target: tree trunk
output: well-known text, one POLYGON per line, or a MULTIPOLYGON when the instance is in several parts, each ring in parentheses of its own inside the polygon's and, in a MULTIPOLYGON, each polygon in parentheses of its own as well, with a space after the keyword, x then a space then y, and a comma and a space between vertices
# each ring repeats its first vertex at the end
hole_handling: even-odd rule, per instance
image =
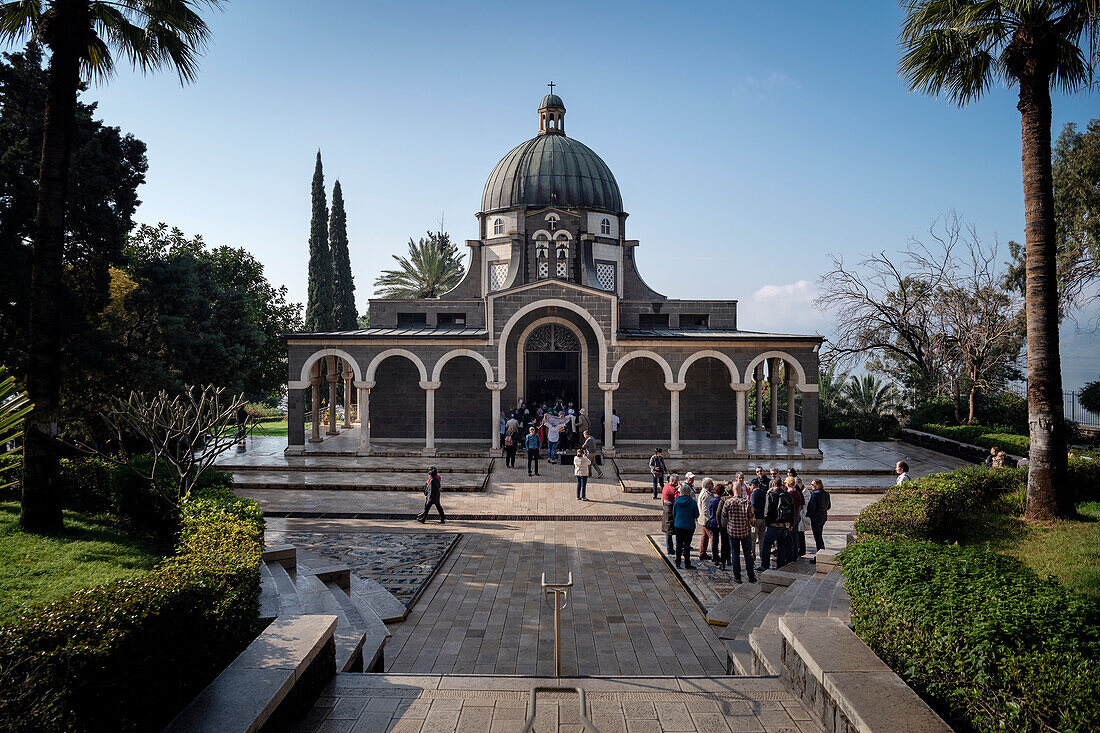
POLYGON ((963 425, 963 421, 961 411, 961 399, 959 382, 957 378, 952 380, 951 401, 953 406, 956 424, 963 425))
POLYGON ((976 380, 972 380, 968 400, 968 415, 967 424, 970 425, 974 424, 976 419, 976 410, 979 388, 976 380))
POLYGON ((35 407, 25 421, 24 453, 20 525, 25 530, 35 532, 56 532, 62 528, 61 494, 58 479, 59 458, 56 438, 58 421, 61 372, 61 311, 67 180, 71 154, 80 67, 76 39, 80 37, 79 2, 54 2, 50 10, 45 33, 51 54, 48 71, 37 207, 33 238, 31 284, 30 293, 27 392, 35 407))
POLYGON ((1026 227, 1026 323, 1029 425, 1030 431, 1029 469, 1025 517, 1032 520, 1048 520, 1067 515, 1071 509, 1067 493, 1067 461, 1060 368, 1056 250, 1051 154, 1051 103, 1048 76, 1042 72, 1020 79, 1019 109, 1022 123, 1022 161, 1026 227))

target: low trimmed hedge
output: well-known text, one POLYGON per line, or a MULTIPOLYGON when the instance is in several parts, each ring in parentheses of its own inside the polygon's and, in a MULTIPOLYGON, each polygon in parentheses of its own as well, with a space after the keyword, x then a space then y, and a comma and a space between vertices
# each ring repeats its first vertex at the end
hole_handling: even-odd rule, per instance
POLYGON ((867 507, 856 517, 855 528, 861 538, 878 539, 902 538, 907 539, 955 541, 971 532, 974 523, 982 521, 991 503, 1001 496, 1025 488, 1027 480, 1027 469, 1000 468, 992 469, 981 466, 971 466, 946 473, 934 474, 890 488, 882 498, 867 507))
POLYGON ((939 424, 927 424, 920 427, 920 430, 951 439, 987 448, 992 448, 996 447, 1010 454, 1027 457, 1029 449, 1029 436, 1017 434, 1002 426, 965 425, 961 426, 950 426, 939 424))
POLYGON ((849 547, 840 555, 856 633, 887 663, 959 731, 1100 731, 1100 603, 1039 578, 1017 560, 978 548, 910 541, 863 541, 849 547))
POLYGON ((229 663, 257 634, 263 514, 256 503, 236 497, 226 488, 213 488, 195 494, 183 505, 177 553, 142 578, 117 582, 74 594, 55 603, 27 610, 14 624, 0 629, 0 729, 15 731, 159 730, 229 663))

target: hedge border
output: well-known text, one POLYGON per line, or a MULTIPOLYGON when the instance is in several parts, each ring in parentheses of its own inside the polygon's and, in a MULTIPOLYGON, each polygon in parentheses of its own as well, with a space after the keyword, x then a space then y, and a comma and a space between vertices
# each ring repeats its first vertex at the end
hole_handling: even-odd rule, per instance
POLYGON ((30 608, 14 622, 0 630, 0 729, 16 731, 159 730, 250 642, 257 632, 264 522, 262 512, 254 502, 236 497, 224 486, 194 494, 181 506, 181 531, 176 554, 141 578, 120 581, 76 593, 48 605, 30 608))

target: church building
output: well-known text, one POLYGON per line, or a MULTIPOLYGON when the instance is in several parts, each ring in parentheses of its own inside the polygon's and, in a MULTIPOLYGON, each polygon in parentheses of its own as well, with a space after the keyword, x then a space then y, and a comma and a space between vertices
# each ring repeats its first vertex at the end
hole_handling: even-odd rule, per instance
MULTIPOLYGON (((565 103, 551 92, 539 104, 537 135, 512 149, 493 168, 484 187, 475 240, 466 240, 468 270, 458 286, 436 299, 371 299, 368 329, 342 332, 289 334, 289 454, 306 451, 305 421, 312 421, 311 443, 324 442, 318 410, 324 387, 334 399, 340 380, 346 384, 347 403, 358 403, 358 433, 357 452, 364 456, 395 445, 433 455, 444 446, 467 443, 469 449, 500 449, 499 413, 523 399, 535 404, 561 397, 586 411, 606 455, 663 446, 673 456, 687 452, 738 457, 774 452, 780 444, 785 454, 818 457, 818 336, 764 333, 740 329, 736 300, 672 299, 650 288, 636 268, 635 253, 640 242, 627 238, 627 217, 618 183, 606 163, 590 148, 565 134, 565 103), (800 396, 800 414, 779 415, 774 399, 766 415, 760 397, 766 392, 800 396), (749 425, 747 399, 755 382, 756 421, 749 425), (306 392, 312 391, 313 416, 305 415, 306 392), (612 410, 620 419, 618 432, 612 433, 612 410)), ((735 268, 729 252, 716 243, 715 263, 735 268)), ((334 419, 325 432, 330 437, 339 431, 334 419)))

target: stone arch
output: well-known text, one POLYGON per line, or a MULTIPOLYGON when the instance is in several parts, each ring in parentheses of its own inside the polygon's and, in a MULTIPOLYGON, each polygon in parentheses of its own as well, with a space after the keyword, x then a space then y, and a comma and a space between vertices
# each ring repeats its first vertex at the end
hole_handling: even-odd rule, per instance
POLYGON ((798 360, 786 352, 776 350, 772 350, 760 354, 748 363, 744 374, 749 375, 753 374, 755 367, 759 364, 770 358, 778 358, 783 360, 792 365, 796 373, 798 380, 795 387, 801 391, 809 391, 816 390, 816 384, 811 385, 807 382, 805 370, 798 360))
POLYGON ((708 357, 716 359, 725 364, 729 371, 731 384, 740 382, 739 372, 737 366, 729 356, 720 352, 713 350, 704 350, 695 353, 688 357, 682 364, 679 369, 677 381, 684 384, 689 367, 697 360, 708 357))
POLYGON ((567 319, 556 316, 547 316, 531 322, 519 335, 516 348, 516 379, 515 384, 519 394, 525 389, 526 379, 524 357, 524 349, 527 338, 534 330, 540 326, 553 323, 564 326, 573 332, 577 336, 580 346, 581 385, 579 385, 581 405, 590 409, 592 404, 589 392, 590 379, 589 374, 589 346, 581 328, 575 323, 567 319))
POLYGON ((372 360, 368 366, 365 377, 365 381, 370 382, 375 381, 375 374, 379 364, 386 359, 393 356, 402 356, 413 362, 418 369, 420 374, 421 381, 428 382, 427 370, 421 359, 414 353, 406 349, 398 348, 390 348, 376 355, 372 360))
POLYGON ((656 362, 661 368, 663 372, 667 383, 674 383, 674 379, 671 368, 665 359, 655 352, 648 350, 636 350, 628 353, 619 359, 612 371, 610 382, 617 382, 622 369, 626 363, 636 358, 648 358, 656 362))
POLYGON ((738 421, 737 394, 734 390, 728 363, 715 351, 697 353, 684 363, 679 372, 679 381, 684 385, 679 397, 679 440, 711 443, 734 440, 738 421))
POLYGON ((314 365, 323 358, 331 356, 342 359, 350 365, 354 374, 355 381, 361 381, 361 372, 358 364, 354 358, 347 352, 340 349, 331 348, 327 348, 316 351, 308 357, 303 365, 301 372, 300 381, 308 385, 311 375, 311 371, 314 365))
POLYGON ((480 363, 484 369, 486 374, 486 381, 490 382, 495 381, 492 367, 488 360, 478 352, 468 349, 456 349, 446 353, 441 357, 437 361, 433 369, 431 381, 439 383, 443 368, 447 362, 454 358, 463 356, 472 358, 480 363))
POLYGON ((533 302, 521 308, 509 318, 499 335, 497 373, 498 381, 505 381, 506 370, 507 340, 511 331, 519 320, 529 313, 540 308, 559 307, 572 311, 582 317, 592 329, 598 345, 599 351, 598 355, 599 363, 597 379, 601 382, 606 374, 607 344, 599 323, 582 307, 565 300, 553 298, 548 298, 533 302))

